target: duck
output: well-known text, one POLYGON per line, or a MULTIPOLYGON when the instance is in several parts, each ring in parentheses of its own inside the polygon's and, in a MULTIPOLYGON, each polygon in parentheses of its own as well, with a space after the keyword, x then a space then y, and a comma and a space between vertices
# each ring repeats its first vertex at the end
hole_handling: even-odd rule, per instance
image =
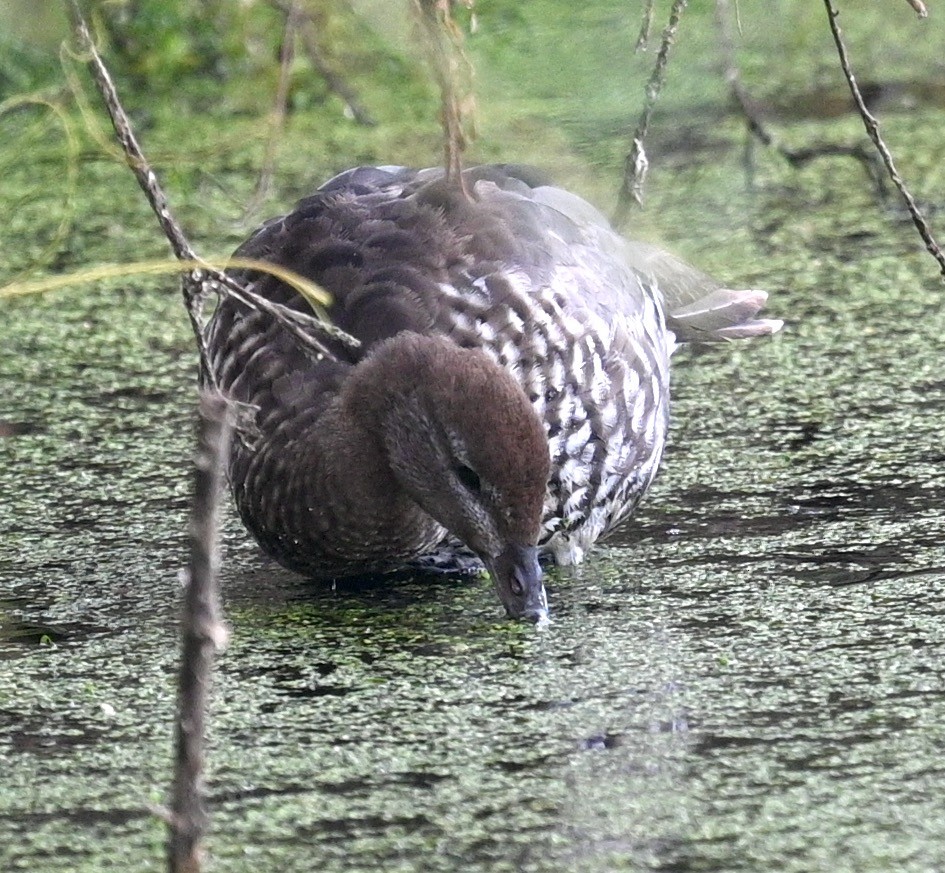
MULTIPOLYGON (((237 250, 235 256, 272 263, 316 283, 331 296, 324 315, 356 344, 327 336, 315 355, 270 314, 233 297, 221 297, 206 329, 206 379, 252 419, 233 434, 228 476, 238 515, 265 553, 290 570, 321 581, 386 574, 439 554, 471 554, 488 572, 508 617, 540 622, 549 616, 542 566, 547 559, 565 565, 579 563, 593 544, 627 519, 655 478, 666 443, 670 404, 670 357, 678 344, 759 337, 777 332, 782 321, 757 317, 768 296, 760 290, 732 290, 656 246, 626 239, 587 200, 556 186, 536 169, 514 165, 486 165, 466 169, 459 185, 438 168, 356 167, 333 177, 289 212, 264 223, 237 250)), ((243 268, 229 274, 262 298, 299 312, 312 312, 305 297, 275 274, 243 268)))

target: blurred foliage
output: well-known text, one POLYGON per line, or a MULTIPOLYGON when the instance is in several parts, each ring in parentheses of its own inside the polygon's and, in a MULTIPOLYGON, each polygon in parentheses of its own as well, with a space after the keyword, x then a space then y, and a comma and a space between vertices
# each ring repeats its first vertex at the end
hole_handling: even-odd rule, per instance
MULTIPOLYGON (((104 0, 96 8, 95 18, 107 38, 106 54, 117 75, 133 89, 172 98, 178 109, 182 102, 202 111, 265 111, 270 106, 279 72, 279 59, 286 33, 288 2, 260 0, 104 0)), ((295 0, 300 16, 314 25, 323 62, 351 77, 383 67, 381 49, 362 20, 345 4, 331 0, 295 0)), ((328 98, 329 94, 324 78, 305 53, 296 34, 288 106, 290 111, 328 98)))
MULTIPOLYGON (((333 173, 363 162, 428 166, 442 159, 438 96, 412 34, 408 0, 296 0, 312 24, 323 63, 345 82, 377 124, 359 125, 298 38, 290 75, 285 119, 276 110, 286 0, 81 0, 145 150, 194 241, 220 253, 238 242, 255 220, 287 204, 333 173), (273 172, 269 201, 253 211, 261 166, 273 172)), ((653 34, 647 51, 631 50, 640 26, 640 2, 615 0, 576 5, 566 0, 476 0, 476 28, 470 21, 465 45, 475 65, 479 139, 467 151, 467 160, 532 162, 551 171, 559 181, 608 210, 670 1, 656 2, 653 34)), ((0 0, 0 172, 6 221, 0 232, 4 274, 40 269, 63 270, 84 262, 106 241, 115 241, 114 260, 160 256, 165 244, 120 157, 93 86, 79 61, 61 66, 57 47, 68 37, 63 0, 0 0), (72 88, 85 90, 89 111, 80 112, 72 88)), ((803 145, 820 134, 817 124, 826 111, 843 121, 835 135, 845 141, 862 137, 862 123, 852 114, 821 4, 797 0, 743 1, 737 51, 746 84, 789 144, 803 145)), ((652 166, 651 191, 680 189, 681 174, 695 167, 725 190, 731 181, 720 168, 733 136, 741 141, 744 124, 730 109, 710 0, 691 0, 647 144, 652 166)), ((903 2, 864 4, 843 0, 845 32, 861 82, 881 85, 882 115, 915 113, 945 105, 945 20, 940 16, 919 22, 903 2)), ((886 133, 906 172, 925 181, 929 197, 938 198, 945 162, 914 150, 891 118, 886 133)), ((837 185, 861 186, 861 169, 840 163, 835 174, 837 185)), ((781 173, 777 161, 760 156, 759 173, 781 173)), ((636 219, 642 230, 660 216, 652 209, 636 219)))
POLYGON ((51 85, 61 79, 61 70, 58 59, 55 55, 32 43, 11 39, 8 32, 0 30, 0 101, 5 100, 15 95, 33 91, 39 88, 51 85))
MULTIPOLYGON (((82 4, 122 94, 149 96, 149 112, 157 115, 166 106, 172 114, 191 110, 210 114, 263 113, 270 109, 278 78, 290 0, 98 0, 82 4)), ((389 85, 420 86, 420 93, 430 90, 420 63, 398 51, 344 0, 294 0, 301 20, 311 24, 317 40, 318 63, 314 62, 296 31, 294 59, 290 71, 289 112, 332 99, 332 93, 320 64, 355 84, 354 88, 379 76, 389 85)), ((44 4, 39 9, 21 0, 8 0, 0 6, 0 100, 48 86, 62 86, 62 72, 54 48, 68 36, 60 2, 44 4)))
POLYGON ((117 66, 135 79, 136 84, 163 91, 174 88, 183 76, 206 75, 223 80, 235 74, 242 75, 262 60, 268 65, 278 50, 278 37, 281 32, 277 11, 265 2, 235 3, 228 0, 107 0, 99 5, 97 19, 104 27, 117 66))

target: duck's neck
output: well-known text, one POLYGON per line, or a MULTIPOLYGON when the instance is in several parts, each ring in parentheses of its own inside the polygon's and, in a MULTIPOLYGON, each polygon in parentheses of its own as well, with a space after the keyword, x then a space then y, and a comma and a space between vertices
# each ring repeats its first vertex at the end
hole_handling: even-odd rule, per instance
POLYGON ((245 522, 266 550, 292 569, 320 576, 336 576, 394 567, 435 548, 448 529, 487 563, 511 547, 533 548, 538 536, 549 469, 548 447, 544 427, 515 378, 481 352, 460 348, 448 339, 406 332, 384 341, 336 383, 328 383, 320 406, 304 402, 283 385, 271 395, 274 402, 261 418, 264 434, 256 450, 236 450, 232 470, 235 496, 245 522))

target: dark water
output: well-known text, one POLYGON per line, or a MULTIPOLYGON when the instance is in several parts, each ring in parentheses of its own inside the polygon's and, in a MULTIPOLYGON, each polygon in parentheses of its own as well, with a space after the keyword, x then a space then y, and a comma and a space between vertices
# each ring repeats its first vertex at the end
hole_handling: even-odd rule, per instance
MULTIPOLYGON (((739 128, 735 122, 712 132, 723 151, 678 153, 654 169, 645 229, 699 264, 734 281, 772 290, 771 311, 789 322, 773 341, 681 352, 676 362, 673 442, 657 485, 632 522, 577 570, 551 572, 552 625, 543 630, 504 621, 488 581, 406 580, 393 587, 334 591, 315 588, 262 560, 231 518, 222 583, 232 637, 218 664, 213 705, 209 782, 214 870, 945 871, 945 545, 944 295, 933 265, 894 206, 874 204, 856 166, 834 163, 796 173, 762 157, 753 189, 740 173, 739 128)), ((194 363, 179 303, 166 291, 144 286, 4 301, 4 352, 0 363, 0 870, 156 870, 162 867, 163 826, 150 810, 167 799, 177 650, 178 568, 184 564, 194 363)), ((931 107, 895 118, 896 135, 912 146, 906 167, 926 202, 942 198, 942 112, 931 107)), ((853 128, 843 120, 831 128, 799 122, 793 134, 844 135, 853 128)))

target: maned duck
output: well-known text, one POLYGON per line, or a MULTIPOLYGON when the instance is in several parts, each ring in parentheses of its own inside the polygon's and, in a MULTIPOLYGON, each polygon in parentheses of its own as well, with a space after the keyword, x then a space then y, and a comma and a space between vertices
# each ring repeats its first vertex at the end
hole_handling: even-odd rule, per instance
MULTIPOLYGON (((229 475, 239 514, 265 551, 291 570, 325 579, 390 571, 439 551, 466 546, 487 566, 509 616, 538 620, 548 613, 538 554, 566 564, 579 562, 590 545, 627 517, 653 481, 665 443, 669 409, 669 360, 676 343, 773 334, 782 322, 754 318, 766 299, 764 291, 731 291, 665 252, 618 236, 600 213, 581 198, 548 184, 531 168, 486 165, 465 172, 465 193, 438 169, 360 167, 335 176, 288 214, 263 224, 235 254, 282 265, 315 282, 333 296, 327 315, 335 325, 361 342, 357 349, 329 339, 325 354, 312 356, 271 316, 228 298, 218 304, 207 333, 210 380, 228 397, 254 411, 253 434, 234 437, 229 475)), ((297 291, 272 275, 233 270, 233 275, 270 300, 307 313, 311 308, 297 291)))

